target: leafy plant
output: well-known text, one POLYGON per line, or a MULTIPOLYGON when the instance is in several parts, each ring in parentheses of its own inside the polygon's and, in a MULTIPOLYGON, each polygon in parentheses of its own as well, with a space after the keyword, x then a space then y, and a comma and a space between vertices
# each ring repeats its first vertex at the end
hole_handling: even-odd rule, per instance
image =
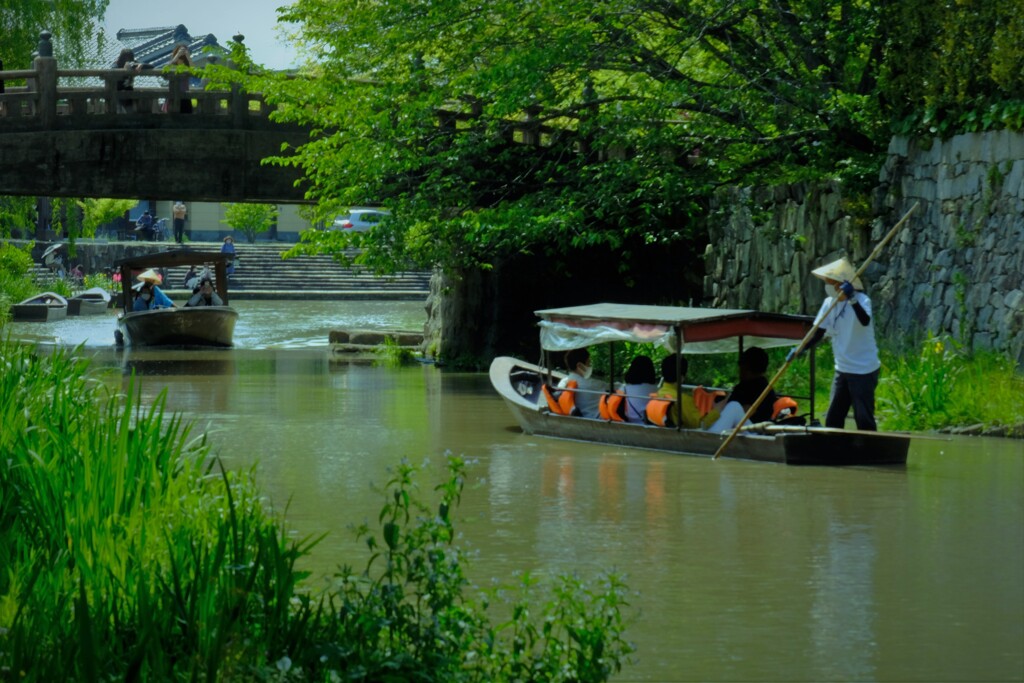
POLYGON ((960 346, 949 337, 935 337, 929 334, 917 356, 905 356, 894 359, 881 379, 878 400, 881 410, 885 414, 886 424, 896 428, 922 430, 932 428, 938 425, 957 424, 968 414, 969 407, 956 398, 957 378, 962 371, 960 346))
POLYGON ((3 307, 5 312, 11 303, 17 303, 40 291, 30 276, 33 264, 31 252, 34 245, 30 243, 20 248, 12 243, 1 243, 0 248, 0 295, 4 295, 8 301, 8 305, 3 307))

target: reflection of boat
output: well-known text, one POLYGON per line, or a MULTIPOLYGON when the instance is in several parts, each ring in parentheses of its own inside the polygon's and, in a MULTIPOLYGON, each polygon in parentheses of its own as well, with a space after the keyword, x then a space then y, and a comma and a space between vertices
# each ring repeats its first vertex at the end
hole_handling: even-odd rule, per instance
POLYGON ((68 301, 60 295, 52 292, 46 292, 26 299, 19 303, 12 306, 12 320, 18 322, 49 322, 62 320, 67 317, 68 301))
POLYGON ((124 343, 136 346, 232 346, 234 330, 238 315, 237 311, 228 305, 226 262, 230 259, 230 254, 181 249, 142 255, 118 261, 115 265, 120 268, 124 309, 118 320, 118 330, 124 343), (138 273, 145 270, 179 267, 194 266, 211 270, 214 276, 214 286, 225 305, 192 307, 179 306, 172 308, 132 311, 132 286, 138 273))
POLYGON ((78 294, 68 300, 68 306, 67 315, 71 316, 84 315, 97 315, 104 314, 108 307, 111 297, 110 293, 101 287, 93 287, 78 294))
POLYGON ((235 374, 234 351, 226 349, 209 348, 172 349, 156 347, 129 347, 124 350, 121 359, 122 369, 126 375, 192 377, 227 375, 235 374))
MULTIPOLYGON (((539 311, 542 348, 545 354, 616 341, 657 344, 679 353, 716 353, 734 351, 745 344, 767 347, 791 345, 804 338, 814 322, 809 316, 758 313, 754 311, 609 304, 592 305, 539 311)), ((681 453, 712 456, 719 448, 729 432, 720 434, 697 429, 671 428, 562 415, 550 411, 542 394, 542 385, 556 383, 563 374, 509 357, 497 357, 490 366, 490 380, 525 432, 529 434, 681 453)), ((910 435, 764 423, 745 428, 723 453, 723 457, 794 464, 842 465, 865 464, 906 464, 910 435)), ((813 401, 814 357, 811 351, 810 415, 814 414, 813 401)))

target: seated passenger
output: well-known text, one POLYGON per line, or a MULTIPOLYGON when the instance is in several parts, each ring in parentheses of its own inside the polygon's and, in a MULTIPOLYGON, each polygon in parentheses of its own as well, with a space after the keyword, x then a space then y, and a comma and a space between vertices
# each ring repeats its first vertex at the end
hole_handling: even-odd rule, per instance
POLYGON ((186 304, 186 307, 207 306, 224 306, 223 301, 214 289, 211 277, 207 275, 204 275, 197 286, 193 291, 193 295, 186 304))
POLYGON ((139 283, 133 287, 138 293, 133 304, 132 311, 138 311, 151 310, 163 308, 172 308, 176 306, 157 285, 161 282, 161 277, 155 270, 150 269, 137 276, 139 283))
POLYGON ((560 381, 558 387, 564 389, 570 381, 574 381, 578 384, 575 394, 575 406, 582 417, 593 418, 599 418, 599 400, 604 387, 602 382, 591 377, 592 373, 592 364, 589 351, 585 348, 571 350, 565 354, 565 364, 570 375, 560 381))
POLYGON ((638 355, 632 361, 624 377, 625 382, 623 388, 626 398, 626 406, 625 417, 627 422, 644 424, 646 420, 646 408, 651 395, 658 390, 653 362, 649 356, 643 355, 638 355))
POLYGON ((675 426, 679 423, 681 411, 681 426, 690 429, 700 428, 717 420, 719 416, 718 410, 712 408, 705 415, 697 404, 693 394, 683 393, 680 398, 677 393, 679 385, 685 381, 688 368, 688 361, 685 356, 679 356, 678 363, 678 368, 681 373, 677 372, 677 358, 673 354, 664 358, 661 365, 662 383, 658 390, 658 396, 674 400, 668 407, 667 418, 663 426, 675 426))
MULTIPOLYGON (((726 403, 721 409, 721 415, 708 429, 709 431, 720 432, 732 430, 738 426, 746 413, 768 386, 768 381, 765 375, 768 367, 768 354, 759 347, 751 347, 741 354, 739 364, 740 381, 732 390, 726 399, 726 403)), ((778 398, 773 389, 768 393, 748 422, 758 423, 771 420, 774 401, 778 398)))

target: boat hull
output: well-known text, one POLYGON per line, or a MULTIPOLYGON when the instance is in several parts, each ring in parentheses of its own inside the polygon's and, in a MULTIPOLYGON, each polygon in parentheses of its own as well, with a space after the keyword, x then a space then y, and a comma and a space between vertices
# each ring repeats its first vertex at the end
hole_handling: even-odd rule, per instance
POLYGON ((90 315, 100 315, 106 313, 111 299, 110 294, 100 288, 93 288, 68 299, 68 306, 67 315, 71 316, 90 315))
MULTIPOLYGON (((545 371, 537 366, 506 357, 496 358, 491 367, 491 382, 506 403, 524 432, 542 436, 701 456, 713 456, 728 436, 701 430, 679 429, 556 415, 537 403, 540 398, 540 379, 545 371)), ((910 437, 904 434, 864 432, 807 427, 782 427, 768 426, 764 434, 750 431, 740 433, 721 456, 729 458, 789 464, 820 465, 902 465, 906 463, 910 437)))
POLYGON ((67 316, 101 315, 106 313, 108 308, 108 303, 102 300, 77 298, 73 298, 68 300, 67 316))
POLYGON ((230 306, 209 307, 203 306, 160 309, 127 313, 118 320, 118 326, 123 335, 125 343, 134 346, 202 346, 229 347, 233 345, 233 335, 238 313, 230 306))
POLYGON ((59 295, 49 292, 25 300, 11 307, 12 320, 16 322, 51 322, 63 320, 67 317, 68 301, 59 295))

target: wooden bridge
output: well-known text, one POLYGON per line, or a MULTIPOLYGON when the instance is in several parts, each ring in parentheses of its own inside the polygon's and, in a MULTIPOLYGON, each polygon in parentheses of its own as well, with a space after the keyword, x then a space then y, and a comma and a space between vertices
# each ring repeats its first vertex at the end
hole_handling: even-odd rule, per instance
POLYGON ((117 90, 117 83, 129 74, 123 69, 58 69, 48 33, 43 33, 32 69, 0 72, 0 159, 0 195, 172 199, 226 202, 305 203, 304 188, 296 185, 301 175, 296 169, 260 164, 263 158, 281 154, 282 144, 298 145, 309 139, 307 130, 270 121, 271 110, 260 94, 239 90, 191 90, 185 95, 193 101, 193 113, 178 113, 181 99, 179 81, 188 75, 146 69, 135 76, 135 90, 117 90))

